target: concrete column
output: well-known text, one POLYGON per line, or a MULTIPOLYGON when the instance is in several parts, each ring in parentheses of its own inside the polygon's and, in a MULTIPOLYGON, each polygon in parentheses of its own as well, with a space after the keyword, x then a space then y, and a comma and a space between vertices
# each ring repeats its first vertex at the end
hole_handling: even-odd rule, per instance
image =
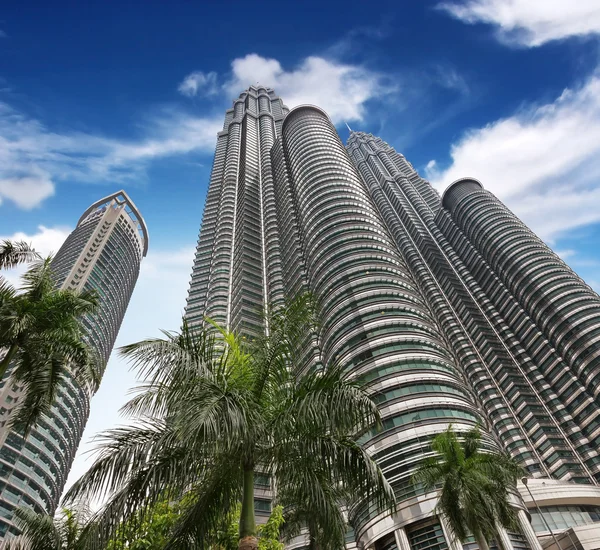
POLYGON ((506 550, 513 550, 513 546, 508 534, 505 529, 501 526, 497 524, 497 535, 500 540, 498 541, 500 546, 506 550))
POLYGON ((452 531, 449 526, 445 517, 439 514, 438 519, 439 520, 447 542, 448 546, 450 550, 463 550, 462 545, 458 539, 453 535, 452 531))
POLYGON ((394 530, 395 538, 398 550, 411 550, 409 541, 406 532, 404 528, 400 528, 395 531, 394 530))
POLYGON ((542 550, 542 547, 538 539, 524 510, 518 510, 518 519, 522 532, 526 539, 529 545, 532 550, 542 550))

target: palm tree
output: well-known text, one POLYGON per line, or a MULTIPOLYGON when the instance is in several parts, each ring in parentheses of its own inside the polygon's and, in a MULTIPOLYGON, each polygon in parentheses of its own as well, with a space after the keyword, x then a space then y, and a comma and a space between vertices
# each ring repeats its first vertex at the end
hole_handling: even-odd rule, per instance
POLYGON ((437 488, 439 497, 437 508, 438 513, 445 517, 453 536, 462 543, 473 533, 481 550, 489 550, 488 542, 497 536, 498 526, 510 529, 516 529, 516 513, 510 502, 510 493, 516 486, 517 479, 523 475, 523 470, 512 458, 503 453, 482 452, 480 431, 476 427, 461 436, 462 443, 450 424, 447 430, 434 438, 431 447, 436 456, 425 459, 413 476, 414 483, 422 483, 426 491, 431 491, 437 488))
MULTIPOLYGON (((5 240, 0 243, 0 270, 13 268, 24 262, 32 261, 39 258, 38 254, 25 242, 17 242, 5 240)), ((0 309, 4 303, 6 303, 14 298, 16 291, 13 286, 8 283, 5 278, 0 275, 0 309)), ((0 342, 0 349, 3 347, 0 342)))
POLYGON ((353 495, 338 495, 338 488, 330 486, 329 494, 330 498, 327 521, 322 520, 322 511, 312 507, 311 502, 302 498, 286 499, 289 504, 286 511, 285 520, 282 530, 284 540, 289 541, 295 537, 304 533, 308 540, 308 550, 325 549, 340 549, 345 546, 339 542, 343 541, 348 528, 340 503, 349 502, 353 495))
POLYGON ((22 263, 33 261, 39 258, 38 254, 26 243, 22 241, 15 241, 5 240, 0 243, 0 269, 6 269, 13 268, 22 263))
POLYGON ((97 382, 99 363, 83 340, 81 328, 79 323, 81 316, 94 312, 99 302, 94 292, 57 289, 51 269, 51 257, 33 264, 23 276, 23 287, 18 291, 4 281, 0 281, 0 348, 6 351, 0 363, 0 380, 4 377, 11 364, 11 379, 25 387, 25 397, 11 418, 13 425, 28 430, 52 404, 58 387, 65 377, 73 375, 86 387, 94 388, 97 382))
POLYGON ((84 510, 78 511, 67 509, 63 509, 58 517, 35 513, 32 509, 24 508, 18 508, 15 512, 15 525, 23 532, 20 536, 7 540, 0 548, 4 550, 89 550, 96 547, 95 540, 94 526, 89 521, 90 513, 84 510))
MULTIPOLYGON (((244 345, 234 335, 210 323, 203 327, 191 327, 184 323, 181 333, 165 333, 165 338, 143 341, 120 349, 146 379, 139 392, 122 410, 134 420, 127 425, 101 434, 99 456, 87 473, 70 488, 65 500, 91 499, 108 493, 110 497, 96 518, 105 537, 114 532, 119 522, 165 497, 177 500, 187 496, 192 501, 175 526, 168 548, 206 547, 240 500, 239 549, 257 550, 254 504, 254 472, 268 472, 273 478, 279 495, 285 495, 287 506, 297 497, 309 500, 320 532, 338 521, 335 497, 344 494, 370 499, 382 506, 392 505, 394 496, 380 469, 355 441, 355 436, 380 421, 378 411, 359 383, 347 378, 340 366, 325 364, 318 368, 303 369, 306 343, 315 329, 315 315, 310 299, 304 295, 286 304, 268 317, 269 334, 244 345)), ((343 537, 336 540, 339 549, 343 546, 343 537)))

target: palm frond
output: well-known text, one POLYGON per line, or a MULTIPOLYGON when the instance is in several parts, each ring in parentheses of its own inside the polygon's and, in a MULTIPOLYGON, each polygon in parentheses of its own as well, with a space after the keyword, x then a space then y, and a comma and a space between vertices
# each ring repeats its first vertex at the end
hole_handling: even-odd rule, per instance
POLYGON ((217 537, 220 529, 230 518, 231 512, 236 508, 241 497, 242 477, 243 473, 240 462, 227 460, 227 456, 216 462, 212 467, 205 469, 188 495, 191 501, 191 505, 187 506, 174 528, 171 540, 166 546, 166 550, 171 550, 203 549, 209 547, 217 537))
POLYGON ((27 351, 16 364, 11 374, 14 380, 23 385, 25 392, 24 398, 11 416, 10 423, 12 427, 27 433, 30 429, 44 414, 48 413, 55 400, 58 389, 66 379, 73 378, 91 398, 99 383, 101 370, 101 360, 81 339, 78 332, 74 334, 59 327, 27 338, 27 351))
POLYGON ((215 348, 215 336, 212 330, 201 328, 191 328, 185 322, 181 333, 163 331, 165 338, 152 338, 121 347, 119 351, 120 355, 130 362, 132 369, 137 370, 139 376, 149 384, 158 385, 166 385, 179 380, 183 383, 199 375, 208 375, 218 359, 218 352, 215 348))
POLYGON ((48 256, 33 263, 22 277, 22 289, 32 302, 39 300, 48 295, 55 288, 56 282, 51 266, 52 261, 52 257, 48 256))
POLYGON ((0 307, 2 307, 9 303, 15 298, 17 294, 17 290, 6 280, 0 277, 0 307))
POLYGON ((31 550, 61 550, 61 541, 60 534, 55 525, 52 517, 47 515, 40 515, 29 509, 25 508, 16 508, 14 517, 17 528, 21 530, 23 536, 30 545, 31 550))
POLYGON ((338 550, 345 547, 345 535, 348 528, 342 509, 342 501, 339 494, 331 484, 324 481, 322 484, 310 483, 311 490, 309 494, 315 494, 315 485, 319 486, 318 497, 314 500, 306 500, 307 495, 301 486, 295 494, 280 495, 277 502, 286 503, 291 503, 285 510, 285 522, 282 530, 284 538, 288 541, 299 535, 305 530, 315 546, 323 550, 338 550))
MULTIPOLYGON (((136 425, 119 427, 100 433, 95 439, 98 445, 95 450, 97 458, 90 468, 69 490, 64 498, 65 502, 70 503, 81 501, 88 501, 117 491, 130 481, 131 476, 160 462, 179 460, 185 453, 185 449, 172 427, 166 421, 158 419, 148 419, 136 425)), ((169 485, 175 482, 175 478, 164 478, 170 472, 162 472, 164 481, 169 485)), ((189 464, 188 460, 183 460, 184 464, 189 464)))
POLYGON ((314 369, 296 379, 296 386, 291 397, 284 405, 288 410, 287 418, 292 419, 296 425, 308 430, 313 426, 322 431, 327 430, 338 433, 349 434, 356 434, 367 429, 380 424, 380 414, 377 406, 367 394, 365 388, 359 381, 349 379, 340 365, 335 365, 321 369, 314 369))
POLYGON ((25 241, 19 241, 3 240, 0 244, 0 269, 6 269, 15 267, 22 263, 33 261, 39 258, 39 256, 25 241))
POLYGON ((255 391, 258 397, 272 388, 277 388, 287 383, 290 377, 296 374, 299 370, 296 363, 303 357, 306 342, 311 339, 311 335, 316 339, 319 323, 316 302, 310 293, 305 293, 286 301, 280 308, 270 309, 266 321, 269 328, 268 333, 255 339, 248 347, 256 377, 255 391))
POLYGON ((462 542, 471 534, 482 537, 488 541, 495 537, 498 525, 511 529, 516 528, 516 512, 510 503, 510 491, 514 489, 516 481, 523 471, 508 455, 500 452, 481 452, 481 434, 478 427, 458 436, 450 425, 446 431, 436 436, 432 443, 432 449, 437 455, 424 460, 413 475, 413 482, 423 484, 426 490, 439 489, 439 497, 436 511, 446 517, 448 525, 455 538, 462 542))
POLYGON ((325 434, 316 434, 300 433, 292 437, 283 435, 270 451, 274 456, 273 468, 277 481, 278 490, 287 491, 296 486, 300 486, 316 472, 322 471, 354 499, 364 499, 375 504, 380 510, 393 508, 395 504, 394 492, 377 464, 361 446, 350 436, 340 436, 325 434))

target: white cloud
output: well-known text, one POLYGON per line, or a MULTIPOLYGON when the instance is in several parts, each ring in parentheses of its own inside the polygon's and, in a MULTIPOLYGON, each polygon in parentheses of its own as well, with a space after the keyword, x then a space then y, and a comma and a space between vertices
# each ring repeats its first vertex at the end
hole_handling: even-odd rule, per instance
POLYGON ((255 54, 249 54, 244 57, 235 59, 232 63, 232 78, 226 85, 226 89, 231 93, 236 95, 249 86, 258 83, 262 85, 272 87, 290 108, 302 104, 314 104, 324 109, 335 124, 344 121, 363 120, 366 101, 392 93, 396 88, 390 81, 380 74, 360 66, 345 64, 313 55, 304 59, 296 69, 288 71, 283 68, 278 60, 266 58, 255 54))
POLYGON ((426 178, 432 178, 437 175, 437 164, 436 160, 432 159, 426 165, 424 170, 426 178))
POLYGON ((598 0, 578 0, 571 2, 564 0, 467 0, 462 2, 451 1, 441 3, 437 6, 467 24, 486 23, 497 27, 499 39, 507 43, 529 47, 536 47, 550 41, 563 39, 574 36, 581 36, 600 33, 600 5, 598 0))
POLYGON ((439 190, 460 177, 471 176, 480 180, 486 188, 494 193, 545 238, 550 238, 568 229, 600 221, 600 77, 593 76, 580 88, 566 90, 552 103, 524 110, 508 118, 496 121, 482 128, 467 132, 463 138, 451 148, 452 163, 444 170, 436 169, 436 164, 429 163, 426 173, 439 190))
POLYGON ((217 74, 214 72, 205 73, 201 71, 194 71, 186 76, 178 87, 178 91, 185 96, 192 97, 198 95, 214 95, 218 92, 217 81, 217 74))
POLYGON ((56 253, 62 245, 70 233, 71 229, 63 226, 59 226, 50 228, 42 225, 39 225, 36 233, 30 234, 22 232, 17 232, 9 236, 0 236, 0 240, 8 239, 15 241, 24 241, 30 244, 41 256, 45 256, 56 253))
MULTIPOLYGON (((209 153, 214 150, 215 136, 222 126, 222 116, 210 117, 196 117, 177 109, 166 109, 146 119, 141 138, 127 140, 80 132, 54 132, 41 122, 13 108, 6 103, 0 102, 0 203, 11 201, 20 208, 29 209, 36 207, 55 193, 57 183, 62 181, 95 182, 110 182, 116 185, 142 180, 148 163, 157 158, 201 151, 209 153)), ((222 87, 235 95, 255 82, 275 88, 290 108, 307 102, 324 108, 334 122, 362 120, 369 100, 389 94, 398 88, 387 77, 361 66, 351 65, 314 56, 304 59, 295 70, 286 71, 277 60, 250 54, 232 61, 231 79, 222 87)), ((217 73, 196 71, 188 75, 179 86, 179 92, 188 96, 216 94, 218 87, 217 73)), ((453 76, 452 86, 460 85, 453 76)))
POLYGON ((571 249, 566 249, 562 250, 555 250, 555 252, 561 259, 566 260, 569 258, 573 258, 577 253, 575 250, 571 249))
POLYGON ((18 206, 23 209, 31 209, 38 205, 47 198, 53 195, 55 191, 55 187, 48 173, 39 169, 33 165, 29 174, 21 177, 5 177, 0 180, 0 199, 5 198, 11 200, 18 206))
POLYGON ((128 140, 122 140, 79 132, 54 133, 39 121, 17 111, 7 104, 0 102, 0 197, 13 202, 20 208, 30 209, 38 205, 45 199, 54 194, 56 181, 73 180, 81 182, 98 182, 109 181, 114 184, 125 183, 142 178, 147 163, 157 158, 200 151, 213 152, 216 134, 222 127, 222 117, 209 118, 195 117, 175 109, 165 109, 145 121, 144 138, 128 140))

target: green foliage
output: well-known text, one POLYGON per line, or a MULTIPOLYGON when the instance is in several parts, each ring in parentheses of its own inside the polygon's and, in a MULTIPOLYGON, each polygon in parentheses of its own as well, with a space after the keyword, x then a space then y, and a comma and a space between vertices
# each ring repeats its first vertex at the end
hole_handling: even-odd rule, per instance
POLYGON ((49 408, 55 399, 57 389, 64 377, 74 375, 83 386, 94 392, 99 379, 100 363, 83 340, 79 321, 83 315, 94 312, 99 302, 95 294, 87 291, 79 292, 57 289, 51 269, 51 258, 33 264, 24 275, 22 288, 18 291, 4 281, 0 279, 0 349, 4 347, 8 351, 0 362, 0 379, 5 375, 10 364, 12 380, 24 387, 25 397, 11 416, 11 425, 27 432, 49 408))
POLYGON ((283 550, 284 546, 280 539, 281 528, 285 522, 282 505, 279 505, 274 507, 266 524, 263 525, 258 528, 258 550, 283 550))
MULTIPOLYGON (((105 550, 162 550, 167 544, 182 511, 189 503, 170 503, 164 500, 153 507, 150 514, 139 515, 121 524, 114 539, 108 543, 105 550)), ((280 540, 280 531, 284 521, 282 506, 275 506, 266 524, 258 527, 258 550, 283 550, 284 545, 280 540)), ((239 535, 238 527, 240 518, 241 506, 237 505, 229 514, 211 542, 211 550, 237 550, 239 535)))
POLYGON ((234 507, 224 519, 222 525, 217 530, 216 535, 210 546, 210 550, 237 550, 239 537, 239 524, 241 512, 241 503, 234 507))
POLYGON ((113 537, 121 518, 128 520, 166 498, 177 501, 188 494, 194 502, 179 515, 167 548, 205 548, 211 545, 241 501, 239 537, 252 539, 255 532, 253 481, 255 468, 267 469, 276 484, 279 503, 289 512, 292 528, 309 518, 312 536, 323 549, 343 547, 345 526, 339 505, 346 497, 354 501, 364 498, 382 506, 392 506, 395 496, 378 466, 355 441, 357 435, 380 421, 377 408, 358 381, 348 378, 341 365, 318 362, 306 369, 306 350, 317 333, 318 325, 311 297, 301 296, 269 314, 269 334, 245 345, 242 340, 211 322, 202 327, 189 327, 184 321, 181 333, 165 333, 165 338, 148 340, 122 348, 121 353, 131 361, 145 382, 122 411, 131 418, 127 425, 101 434, 98 458, 85 475, 71 487, 66 501, 109 495, 109 499, 97 517, 102 537, 113 537))
POLYGON ((439 488, 439 499, 436 510, 445 517, 453 534, 460 542, 464 542, 471 533, 483 544, 496 536, 497 524, 509 529, 516 529, 516 512, 510 504, 510 492, 515 490, 516 482, 523 473, 522 468, 510 457, 503 453, 481 452, 481 435, 477 427, 461 435, 462 443, 450 425, 446 432, 437 435, 432 442, 432 449, 437 455, 424 460, 413 477, 413 482, 423 484, 425 490, 430 491, 439 488))
POLYGON ((22 263, 33 261, 39 258, 38 254, 26 243, 22 241, 18 242, 17 241, 3 240, 0 244, 0 269, 6 269, 13 268, 22 263))
POLYGON ((181 503, 171 503, 165 501, 156 503, 149 512, 135 516, 120 525, 113 540, 109 541, 106 550, 162 550, 169 539, 172 530, 181 512, 182 507, 181 503))
POLYGON ((7 550, 101 550, 96 544, 97 538, 94 531, 95 527, 93 523, 88 520, 90 516, 88 510, 80 510, 62 509, 55 518, 44 514, 38 514, 27 508, 18 508, 15 512, 15 524, 22 532, 21 536, 4 543, 7 550))

